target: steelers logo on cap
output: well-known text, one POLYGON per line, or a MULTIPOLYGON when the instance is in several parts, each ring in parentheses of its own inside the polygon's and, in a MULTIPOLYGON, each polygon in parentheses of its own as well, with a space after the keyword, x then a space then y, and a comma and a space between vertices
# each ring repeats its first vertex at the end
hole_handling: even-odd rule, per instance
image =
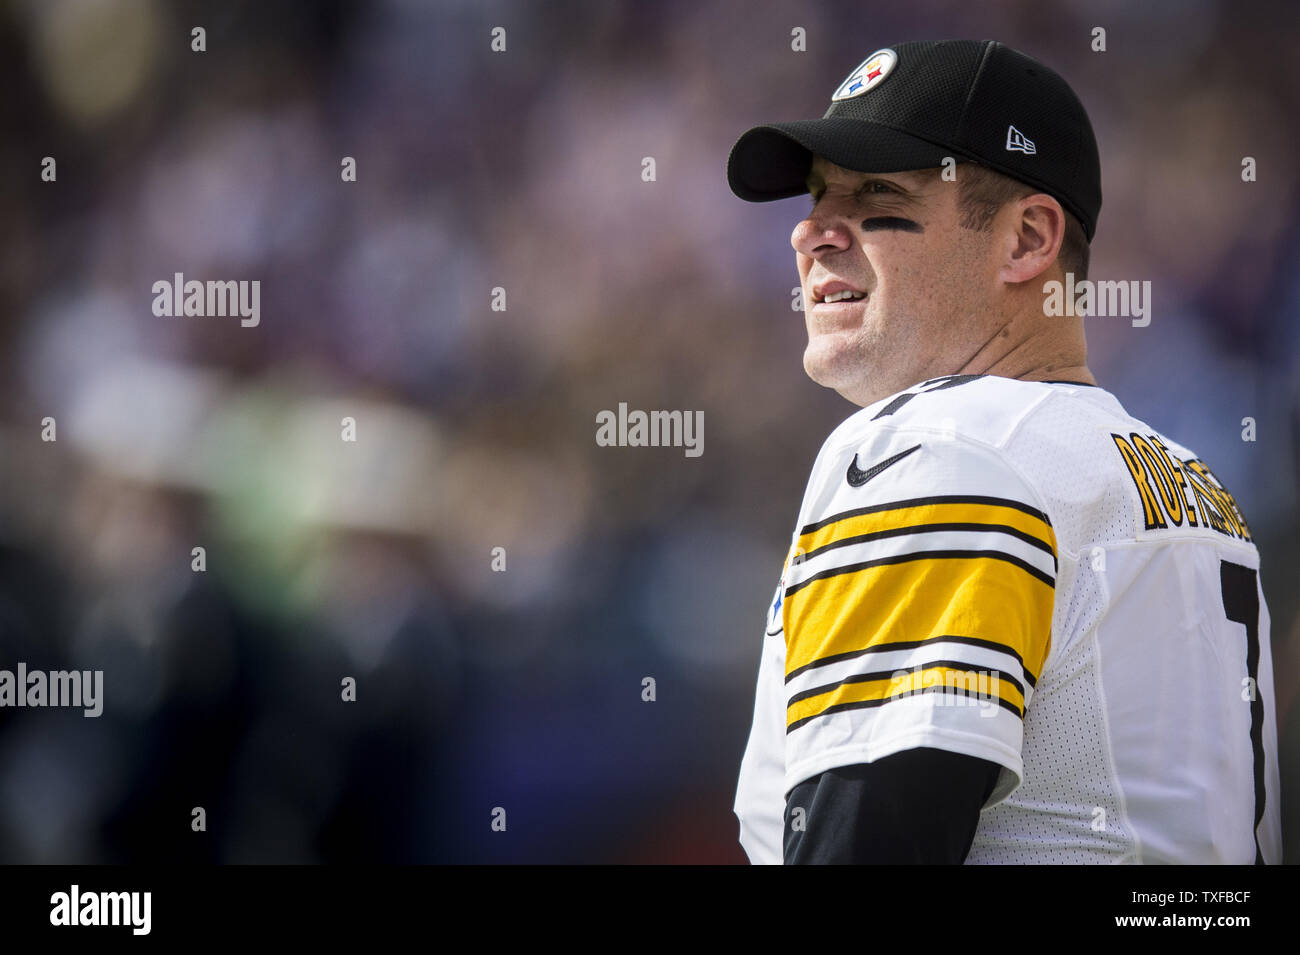
POLYGON ((886 48, 874 53, 854 70, 843 82, 831 98, 835 102, 861 95, 878 85, 890 74, 898 59, 893 50, 886 48))

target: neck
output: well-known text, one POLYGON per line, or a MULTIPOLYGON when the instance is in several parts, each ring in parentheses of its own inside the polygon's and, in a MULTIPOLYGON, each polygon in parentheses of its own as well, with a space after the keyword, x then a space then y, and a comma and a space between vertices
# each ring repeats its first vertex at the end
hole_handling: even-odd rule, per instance
POLYGON ((1003 319, 981 343, 971 345, 965 357, 939 357, 932 363, 912 369, 911 380, 901 385, 896 381, 883 383, 878 387, 836 388, 839 394, 854 404, 865 407, 919 380, 957 374, 981 374, 1030 381, 1072 381, 1092 385, 1099 384, 1086 363, 1086 345, 1081 318, 1047 318, 1042 313, 1040 303, 1030 310, 1010 311, 1010 317, 1003 319))
POLYGON ((1015 360, 1011 355, 1004 360, 998 361, 987 367, 980 369, 970 365, 963 368, 958 374, 984 374, 1030 381, 1073 381, 1097 386, 1097 381, 1085 363, 1066 360, 1015 360))
POLYGON ((1094 385, 1098 384, 1086 364, 1086 343, 1081 319, 1046 318, 1036 301, 1032 311, 1013 310, 1010 317, 998 324, 984 341, 974 348, 957 373, 966 374, 985 374, 1031 381, 1058 380, 1078 381, 1094 385))

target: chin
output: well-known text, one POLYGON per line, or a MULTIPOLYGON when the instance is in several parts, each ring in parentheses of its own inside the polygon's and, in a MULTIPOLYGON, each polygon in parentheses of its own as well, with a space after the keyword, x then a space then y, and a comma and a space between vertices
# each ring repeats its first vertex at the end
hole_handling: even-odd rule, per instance
POLYGON ((804 369, 809 378, 819 385, 835 391, 851 403, 864 407, 880 399, 903 389, 925 377, 919 370, 915 379, 900 376, 897 370, 871 365, 856 352, 845 348, 824 347, 830 343, 822 342, 820 346, 810 343, 804 354, 804 369))
POLYGON ((803 357, 803 367, 808 377, 819 385, 839 391, 859 385, 866 373, 865 364, 854 349, 846 347, 843 342, 830 341, 823 338, 809 343, 803 357))

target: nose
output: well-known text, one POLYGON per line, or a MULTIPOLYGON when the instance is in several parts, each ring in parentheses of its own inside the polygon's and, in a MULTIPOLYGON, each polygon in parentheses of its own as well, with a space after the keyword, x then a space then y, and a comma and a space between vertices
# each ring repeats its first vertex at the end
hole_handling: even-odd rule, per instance
POLYGON ((852 242, 852 235, 847 219, 833 211, 830 203, 824 200, 819 202, 808 215, 795 226, 791 236, 791 244, 795 251, 805 256, 814 257, 830 252, 847 250, 852 242))

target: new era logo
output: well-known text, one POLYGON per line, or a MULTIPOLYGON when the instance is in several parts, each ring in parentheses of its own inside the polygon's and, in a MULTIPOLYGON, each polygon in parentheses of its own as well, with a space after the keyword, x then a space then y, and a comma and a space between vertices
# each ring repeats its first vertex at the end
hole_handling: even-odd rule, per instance
POLYGON ((1032 155, 1036 154, 1036 148, 1034 142, 1030 140, 1022 133, 1012 125, 1008 127, 1006 145, 1006 151, 1020 151, 1028 155, 1032 155))

